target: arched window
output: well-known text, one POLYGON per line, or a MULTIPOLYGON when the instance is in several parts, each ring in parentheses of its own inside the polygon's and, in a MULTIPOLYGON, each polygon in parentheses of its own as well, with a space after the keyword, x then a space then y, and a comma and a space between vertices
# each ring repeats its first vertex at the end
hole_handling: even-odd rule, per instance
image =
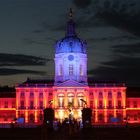
POLYGON ((64 107, 64 94, 59 94, 58 97, 58 106, 60 107, 64 107))
POLYGON ((69 67, 69 75, 72 76, 73 74, 73 64, 70 64, 69 67))
POLYGON ((84 97, 82 93, 79 93, 78 96, 78 107, 83 107, 85 103, 84 97))
POLYGON ((34 115, 32 114, 29 115, 30 123, 34 123, 34 115))
POLYGON ((68 96, 68 103, 72 103, 72 107, 74 104, 74 94, 73 93, 69 93, 68 96))
POLYGON ((112 98, 112 92, 110 90, 108 93, 108 98, 112 98))
POLYGON ((121 98, 121 92, 118 92, 117 94, 117 98, 121 98))
POLYGON ((62 64, 60 64, 59 67, 59 76, 62 76, 63 71, 62 66, 62 64))
POLYGON ((103 96, 102 92, 99 92, 99 98, 103 98, 103 96))
POLYGON ((83 76, 83 69, 81 64, 79 70, 80 72, 80 76, 83 76))
POLYGON ((104 122, 104 115, 103 114, 99 114, 98 117, 100 123, 103 122, 104 122))

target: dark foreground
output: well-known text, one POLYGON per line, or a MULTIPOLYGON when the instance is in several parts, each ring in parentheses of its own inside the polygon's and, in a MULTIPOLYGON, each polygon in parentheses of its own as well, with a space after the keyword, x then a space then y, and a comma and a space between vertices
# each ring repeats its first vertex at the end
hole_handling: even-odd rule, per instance
POLYGON ((62 128, 57 131, 49 131, 45 128, 22 128, 0 129, 0 140, 140 140, 140 127, 135 127, 131 128, 129 127, 127 128, 96 128, 81 130, 80 131, 74 130, 64 129, 62 128))

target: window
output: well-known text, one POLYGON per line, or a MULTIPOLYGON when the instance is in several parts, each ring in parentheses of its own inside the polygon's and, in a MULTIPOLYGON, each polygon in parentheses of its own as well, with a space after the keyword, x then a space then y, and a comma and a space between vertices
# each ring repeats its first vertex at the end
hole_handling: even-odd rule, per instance
POLYGON ((83 76, 83 69, 81 64, 80 66, 80 70, 79 68, 80 74, 80 76, 83 76))
POLYGON ((99 114, 98 116, 99 122, 103 122, 104 121, 104 117, 103 114, 99 114))
POLYGON ((21 109, 24 109, 24 101, 21 101, 20 104, 21 109))
POLYGON ((99 108, 103 108, 103 106, 102 101, 99 101, 99 108))
POLYGON ((134 121, 137 121, 138 119, 137 115, 134 115, 134 121))
POLYGON ((93 108, 93 101, 90 101, 90 107, 93 108))
POLYGON ((118 98, 121 98, 121 92, 118 92, 117 95, 118 98))
POLYGON ((43 93, 41 91, 39 94, 39 98, 43 98, 43 93))
POLYGON ((43 116, 41 112, 39 115, 40 122, 41 121, 43 120, 43 116))
POLYGON ((34 97, 34 93, 32 91, 30 94, 30 97, 34 98, 32 97, 34 97))
POLYGON ((59 69, 59 76, 62 76, 63 69, 62 68, 62 64, 60 64, 59 69))
POLYGON ((111 108, 112 108, 112 101, 108 101, 108 107, 111 108))
POLYGON ((118 101, 118 108, 121 108, 121 101, 118 101))
POLYGON ((74 104, 74 97, 68 97, 68 103, 71 103, 72 107, 74 104))
POLYGON ((134 108, 137 108, 137 101, 134 101, 133 104, 134 108))
POLYGON ((130 101, 127 101, 127 106, 129 109, 130 105, 130 101))
POLYGON ((73 65, 71 63, 69 66, 69 75, 72 76, 73 74, 73 65))
POLYGON ((34 115, 32 114, 30 114, 29 117, 31 123, 34 123, 34 115))
POLYGON ((84 103, 82 98, 78 98, 78 107, 83 107, 84 103))
POLYGON ((64 98, 63 97, 59 97, 58 102, 59 107, 64 107, 64 98))
POLYGON ((15 108, 15 102, 13 100, 12 104, 12 108, 15 108))
POLYGON ((103 98, 103 96, 102 92, 99 92, 99 98, 103 98))
POLYGON ((112 92, 108 92, 108 98, 112 98, 112 92))
POLYGON ((24 92, 21 92, 21 95, 19 96, 24 97, 25 96, 24 92))
POLYGON ((40 109, 43 109, 43 101, 40 101, 39 103, 40 109))
POLYGON ((93 92, 89 92, 91 93, 89 94, 93 96, 93 92))
POLYGON ((34 102, 32 101, 30 101, 30 109, 33 109, 34 105, 34 102))
POLYGON ((7 108, 8 108, 8 101, 5 101, 4 103, 4 107, 7 108))

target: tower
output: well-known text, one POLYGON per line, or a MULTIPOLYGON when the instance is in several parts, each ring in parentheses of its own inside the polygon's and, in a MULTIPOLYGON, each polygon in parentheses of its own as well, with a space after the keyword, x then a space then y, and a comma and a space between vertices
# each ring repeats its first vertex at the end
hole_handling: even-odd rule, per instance
POLYGON ((68 80, 72 80, 76 81, 85 85, 87 85, 87 61, 86 46, 86 42, 82 40, 79 38, 78 37, 75 30, 75 23, 73 20, 72 10, 70 9, 69 17, 69 21, 67 23, 66 32, 66 36, 57 42, 55 46, 55 85, 62 83, 68 80))

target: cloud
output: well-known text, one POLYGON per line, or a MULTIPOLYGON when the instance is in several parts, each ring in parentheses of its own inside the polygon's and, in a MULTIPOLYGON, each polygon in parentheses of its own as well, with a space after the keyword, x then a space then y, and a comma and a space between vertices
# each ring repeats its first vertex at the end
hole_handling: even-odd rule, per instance
POLYGON ((97 80, 113 80, 124 82, 128 84, 129 85, 139 85, 140 83, 140 73, 139 75, 140 67, 140 57, 139 59, 135 58, 131 58, 127 59, 127 58, 122 57, 119 59, 113 60, 109 62, 104 63, 103 62, 101 66, 93 70, 89 70, 88 72, 89 76, 90 76, 97 80))
POLYGON ((140 54, 140 50, 139 47, 140 43, 131 45, 130 44, 126 45, 119 45, 111 47, 113 48, 112 60, 106 62, 102 62, 100 66, 95 69, 92 69, 88 71, 89 77, 92 77, 97 80, 114 80, 124 82, 128 85, 131 86, 139 86, 140 84, 140 64, 140 55, 137 54, 140 54), (131 53, 129 52, 132 51, 131 53))
POLYGON ((16 69, 4 68, 0 68, 0 75, 3 76, 13 75, 20 74, 30 74, 43 75, 46 73, 41 71, 27 70, 16 69))
POLYGON ((32 33, 38 34, 43 33, 46 31, 42 29, 35 29, 37 30, 33 30, 32 33))
MULTIPOLYGON (((124 35, 122 36, 111 36, 99 38, 88 38, 86 39, 88 43, 89 42, 98 42, 103 41, 101 42, 106 41, 117 41, 130 40, 137 40, 138 38, 132 36, 124 35)), ((127 46, 127 45, 126 44, 126 46, 127 46)), ((117 47, 117 46, 116 45, 116 47, 117 47)))
MULTIPOLYGON (((138 0, 134 0, 133 2, 130 0, 123 0, 125 1, 119 0, 92 0, 94 1, 90 1, 90 6, 82 9, 80 9, 80 15, 78 16, 82 16, 79 19, 79 23, 81 23, 83 27, 85 26, 89 27, 102 26, 113 26, 120 29, 128 32, 135 35, 140 36, 140 27, 139 29, 140 21, 140 11, 139 6, 140 8, 140 3, 138 0)), ((77 1, 79 2, 78 4, 74 3, 78 8, 82 8, 80 6, 80 0, 77 1)), ((82 3, 81 1, 81 5, 83 5, 82 3)))
POLYGON ((131 56, 135 57, 134 56, 136 57, 138 54, 140 58, 140 43, 135 43, 137 44, 133 44, 119 45, 113 46, 112 48, 116 50, 114 51, 118 54, 119 52, 119 54, 123 54, 131 56))
POLYGON ((0 53, 0 66, 23 66, 27 65, 25 66, 31 65, 29 66, 34 65, 32 66, 39 65, 44 65, 48 62, 53 60, 46 58, 48 59, 34 56, 19 54, 12 54, 4 53, 0 53))
POLYGON ((129 32, 135 35, 140 36, 140 27, 139 29, 140 21, 140 10, 133 11, 131 10, 134 10, 134 5, 139 4, 140 7, 140 3, 135 1, 136 2, 132 4, 131 2, 123 3, 120 1, 115 1, 113 2, 105 0, 102 7, 100 5, 100 9, 102 9, 96 13, 96 17, 101 18, 107 23, 112 26, 116 27, 129 32))
POLYGON ((88 7, 91 3, 92 0, 73 0, 73 3, 79 8, 84 8, 88 7))

